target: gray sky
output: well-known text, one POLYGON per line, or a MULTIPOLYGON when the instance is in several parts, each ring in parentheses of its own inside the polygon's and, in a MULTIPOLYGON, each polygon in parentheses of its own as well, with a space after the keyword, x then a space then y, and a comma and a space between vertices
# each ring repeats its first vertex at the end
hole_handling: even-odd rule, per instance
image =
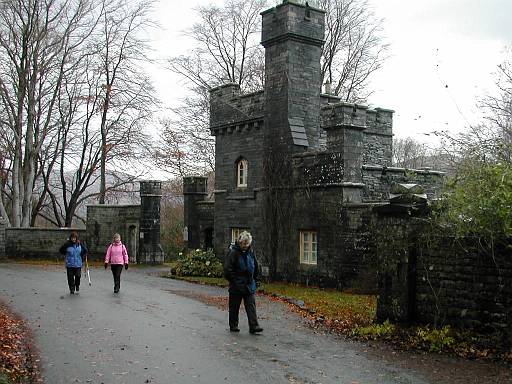
MULTIPOLYGON (((449 130, 453 132, 463 130, 466 125, 477 123, 479 116, 476 106, 477 98, 492 89, 493 81, 492 73, 503 59, 505 45, 512 45, 512 0, 437 0, 417 1, 395 0, 370 0, 377 17, 385 19, 383 26, 388 41, 391 45, 391 56, 380 71, 373 79, 372 87, 375 91, 369 100, 371 106, 395 109, 394 132, 399 137, 411 136, 419 141, 430 141, 430 136, 424 135, 435 130, 449 130)), ((161 0, 156 12, 163 30, 153 35, 156 52, 161 59, 184 52, 189 42, 182 35, 182 31, 193 23, 194 17, 192 7, 213 2, 204 0, 172 1, 161 0)), ((165 106, 175 102, 181 95, 179 79, 170 72, 161 68, 152 70, 157 88, 165 106)), ((212 1, 222 5, 221 0, 212 1)))

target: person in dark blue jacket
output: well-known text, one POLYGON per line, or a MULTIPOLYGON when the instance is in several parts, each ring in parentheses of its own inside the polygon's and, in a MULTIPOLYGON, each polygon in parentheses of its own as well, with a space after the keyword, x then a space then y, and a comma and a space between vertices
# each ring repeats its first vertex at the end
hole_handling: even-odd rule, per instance
POLYGON ((258 263, 255 254, 251 248, 252 238, 250 232, 244 231, 239 236, 235 244, 231 246, 224 264, 224 276, 229 282, 229 327, 231 332, 239 332, 239 311, 242 300, 243 300, 249 324, 249 330, 251 334, 259 333, 264 330, 259 326, 257 317, 256 308, 255 296, 259 271, 258 263))
POLYGON ((59 252, 66 257, 65 259, 65 263, 67 271, 67 276, 70 293, 71 294, 79 293, 82 262, 83 258, 88 252, 88 251, 84 243, 81 243, 76 232, 71 232, 68 241, 60 247, 59 252))

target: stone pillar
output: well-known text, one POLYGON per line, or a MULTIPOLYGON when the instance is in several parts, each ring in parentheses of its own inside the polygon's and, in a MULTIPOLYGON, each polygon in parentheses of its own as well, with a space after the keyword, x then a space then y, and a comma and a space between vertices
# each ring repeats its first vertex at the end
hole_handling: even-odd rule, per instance
POLYGON ((388 319, 395 322, 415 322, 416 318, 418 245, 417 238, 423 227, 425 220, 417 220, 417 217, 425 217, 428 213, 427 198, 420 186, 412 184, 395 184, 392 188, 389 204, 376 207, 374 211, 377 215, 376 232, 374 236, 376 243, 376 252, 378 260, 378 286, 379 294, 377 304, 377 318, 380 322, 388 319))
POLYGON ((188 237, 184 239, 187 247, 190 249, 196 249, 201 247, 200 227, 198 217, 197 206, 197 202, 205 200, 207 193, 207 177, 202 177, 192 176, 183 178, 184 211, 184 220, 185 232, 188 237))
POLYGON ((160 242, 160 202, 162 194, 161 190, 162 182, 151 180, 149 181, 140 181, 141 212, 139 235, 139 251, 137 257, 137 263, 159 264, 164 262, 164 254, 160 242))

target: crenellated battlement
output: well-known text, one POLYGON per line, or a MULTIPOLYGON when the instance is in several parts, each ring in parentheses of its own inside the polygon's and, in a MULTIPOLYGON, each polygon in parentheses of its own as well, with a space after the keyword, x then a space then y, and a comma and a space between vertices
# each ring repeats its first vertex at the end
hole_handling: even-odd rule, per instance
POLYGON ((321 127, 326 130, 341 127, 349 127, 362 129, 366 129, 368 107, 367 106, 341 102, 335 104, 331 104, 321 107, 321 127))
MULTIPOLYGON (((368 133, 386 134, 391 135, 392 131, 393 110, 380 108, 371 109, 367 106, 358 104, 342 102, 325 105, 321 107, 321 127, 326 130, 338 127, 347 127, 363 129, 368 133)), ((324 100, 331 101, 336 99, 329 95, 322 95, 324 100)))
POLYGON ((207 177, 197 176, 189 176, 183 178, 183 194, 196 194, 207 195, 207 177))
POLYGON ((240 88, 238 84, 229 83, 210 90, 210 128, 213 135, 238 132, 244 129, 261 128, 264 112, 264 94, 263 90, 246 94, 240 94, 240 88))

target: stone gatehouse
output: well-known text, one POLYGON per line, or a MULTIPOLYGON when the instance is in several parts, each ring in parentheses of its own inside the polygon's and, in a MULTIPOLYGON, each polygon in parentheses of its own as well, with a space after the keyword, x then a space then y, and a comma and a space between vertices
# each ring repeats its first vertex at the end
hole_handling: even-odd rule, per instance
POLYGON ((320 58, 324 35, 324 11, 284 0, 283 3, 262 13, 262 44, 265 48, 265 88, 257 93, 241 94, 238 84, 225 84, 210 91, 210 129, 216 140, 214 201, 206 201, 206 179, 201 177, 184 177, 185 223, 189 248, 212 247, 218 256, 223 257, 229 245, 241 230, 249 229, 254 236, 254 247, 261 263, 273 278, 344 287, 372 264, 368 250, 368 229, 373 207, 386 202, 393 183, 413 183, 422 185, 431 198, 442 181, 442 173, 428 170, 410 170, 391 167, 394 110, 347 103, 332 95, 321 93, 320 58))

